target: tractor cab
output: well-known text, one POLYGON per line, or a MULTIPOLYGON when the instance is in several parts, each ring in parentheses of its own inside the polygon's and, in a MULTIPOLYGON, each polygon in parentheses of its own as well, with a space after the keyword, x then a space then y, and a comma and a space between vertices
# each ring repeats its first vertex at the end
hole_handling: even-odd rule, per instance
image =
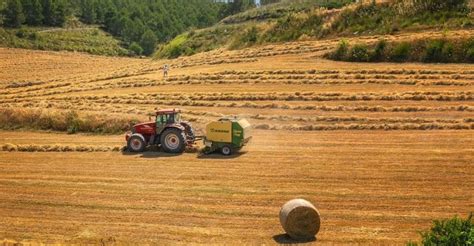
POLYGON ((160 133, 167 127, 171 125, 178 124, 180 121, 180 111, 175 109, 164 109, 156 112, 156 133, 160 133))
POLYGON ((156 124, 158 125, 162 125, 178 123, 180 122, 180 112, 179 110, 171 109, 166 109, 164 110, 160 110, 156 112, 156 124))

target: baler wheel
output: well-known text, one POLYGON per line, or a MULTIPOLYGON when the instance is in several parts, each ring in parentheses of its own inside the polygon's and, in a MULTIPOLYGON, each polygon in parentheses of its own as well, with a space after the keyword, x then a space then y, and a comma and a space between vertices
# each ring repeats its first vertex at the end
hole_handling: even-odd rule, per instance
POLYGON ((230 145, 226 145, 221 148, 221 153, 226 156, 230 156, 231 155, 233 151, 232 152, 232 147, 230 145))

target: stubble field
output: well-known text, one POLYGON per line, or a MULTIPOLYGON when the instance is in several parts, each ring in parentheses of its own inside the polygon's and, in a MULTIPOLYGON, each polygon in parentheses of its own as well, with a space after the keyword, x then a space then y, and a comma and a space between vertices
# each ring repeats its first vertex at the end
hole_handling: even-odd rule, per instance
MULTIPOLYGON (((0 100, 3 123, 0 137, 0 240, 52 243, 277 243, 282 241, 278 215, 280 206, 289 199, 300 197, 310 200, 321 210, 322 229, 316 241, 320 243, 346 243, 399 244, 418 239, 418 231, 428 229, 432 219, 449 217, 457 214, 464 217, 474 209, 474 172, 472 166, 474 140, 474 66, 467 64, 372 64, 333 62, 320 58, 321 54, 337 44, 336 40, 298 42, 254 48, 238 51, 219 51, 171 61, 171 77, 164 81, 160 69, 165 62, 125 58, 107 58, 74 53, 30 51, 0 48, 0 100), (199 158, 195 152, 174 156, 150 152, 134 156, 116 150, 125 144, 122 135, 95 135, 92 131, 69 136, 63 132, 39 131, 30 128, 27 121, 15 127, 5 124, 5 115, 50 114, 71 111, 103 119, 146 119, 156 108, 181 107, 184 117, 200 130, 208 122, 224 115, 238 115, 248 118, 254 127, 254 139, 244 152, 231 158, 223 158, 217 155, 199 158)), ((393 39, 406 39, 419 34, 389 37, 393 39)), ((367 37, 369 42, 377 37, 367 37)), ((431 36, 441 33, 426 33, 431 36)))

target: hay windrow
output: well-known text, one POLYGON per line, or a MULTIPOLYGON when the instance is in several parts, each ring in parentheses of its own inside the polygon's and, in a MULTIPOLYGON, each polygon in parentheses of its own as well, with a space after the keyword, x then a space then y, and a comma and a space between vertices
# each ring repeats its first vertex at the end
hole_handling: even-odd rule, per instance
POLYGON ((372 123, 364 124, 347 124, 303 125, 272 125, 264 123, 265 124, 257 124, 253 126, 255 129, 266 130, 277 130, 300 131, 325 131, 348 130, 383 130, 387 131, 406 130, 473 130, 474 128, 474 123, 458 123, 454 124, 442 123, 396 123, 392 124, 386 123, 370 124, 372 123))
POLYGON ((107 134, 122 133, 130 129, 132 125, 139 121, 137 118, 123 117, 112 116, 112 115, 102 113, 90 114, 79 114, 75 111, 69 110, 39 109, 9 108, 2 108, 0 111, 0 129, 4 129, 8 130, 22 128, 40 130, 49 130, 67 132, 71 134, 81 132, 103 134, 107 134))
POLYGON ((1 151, 8 152, 119 152, 124 148, 117 146, 113 147, 109 146, 87 146, 81 145, 77 146, 61 145, 37 145, 31 144, 25 145, 21 145, 6 143, 8 144, 3 144, 0 148, 1 151))

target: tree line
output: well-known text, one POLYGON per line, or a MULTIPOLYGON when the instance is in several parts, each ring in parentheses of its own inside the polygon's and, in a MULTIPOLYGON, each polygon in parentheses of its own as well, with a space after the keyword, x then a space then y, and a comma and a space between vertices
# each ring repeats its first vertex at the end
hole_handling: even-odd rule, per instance
POLYGON ((34 26, 61 26, 65 23, 68 12, 67 3, 63 0, 9 0, 2 4, 5 6, 2 12, 3 18, 3 26, 10 27, 19 27, 23 24, 34 26))
POLYGON ((153 53, 157 42, 166 42, 184 31, 195 28, 201 28, 213 25, 226 16, 251 8, 253 0, 237 0, 230 4, 218 3, 212 0, 79 0, 0 0, 1 15, 0 22, 5 27, 17 28, 23 25, 34 26, 64 26, 69 16, 75 16, 85 23, 98 25, 103 29, 122 40, 125 46, 132 49, 135 53, 149 55, 153 53))

